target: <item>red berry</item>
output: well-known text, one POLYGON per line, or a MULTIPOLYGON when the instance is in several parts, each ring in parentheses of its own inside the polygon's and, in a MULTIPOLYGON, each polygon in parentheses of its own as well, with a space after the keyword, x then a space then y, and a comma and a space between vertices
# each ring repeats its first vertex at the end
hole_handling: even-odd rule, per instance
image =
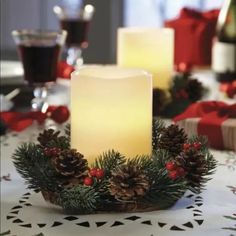
POLYGON ((198 150, 201 148, 201 143, 197 142, 196 142, 192 144, 193 147, 198 150))
POLYGON ((86 177, 84 180, 84 185, 89 186, 91 186, 93 183, 93 179, 90 177, 86 177))
POLYGON ((191 145, 188 143, 184 143, 183 145, 183 149, 186 150, 188 150, 189 149, 191 145))
POLYGON ((166 163, 166 169, 170 171, 175 170, 177 167, 175 162, 174 161, 170 161, 166 163))
POLYGON ((89 172, 90 176, 95 177, 97 173, 97 169, 96 168, 92 168, 92 170, 91 168, 89 172))
POLYGON ((184 176, 186 172, 185 172, 184 168, 180 167, 178 167, 177 172, 179 177, 183 177, 184 176))
POLYGON ((174 180, 179 177, 178 172, 177 170, 172 170, 174 171, 170 171, 168 175, 169 175, 170 178, 174 180))
POLYGON ((188 97, 188 93, 183 89, 179 91, 179 96, 184 99, 187 99, 188 97))
POLYGON ((51 148, 51 155, 53 156, 57 156, 59 154, 60 150, 59 148, 53 147, 55 148, 51 148))
POLYGON ((44 154, 47 156, 51 156, 51 152, 50 148, 44 148, 44 154))
POLYGON ((102 169, 97 169, 96 173, 96 177, 99 179, 103 178, 105 175, 105 171, 102 169))

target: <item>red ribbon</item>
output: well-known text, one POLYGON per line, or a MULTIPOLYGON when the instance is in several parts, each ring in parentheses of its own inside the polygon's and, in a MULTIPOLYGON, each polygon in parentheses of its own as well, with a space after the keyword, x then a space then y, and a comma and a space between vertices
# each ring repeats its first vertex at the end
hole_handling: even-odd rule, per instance
POLYGON ((198 102, 200 103, 195 103, 191 105, 181 114, 177 116, 173 119, 175 123, 176 122, 189 118, 201 118, 198 125, 198 134, 207 136, 209 141, 210 145, 215 148, 222 149, 224 148, 223 142, 223 138, 221 128, 222 123, 229 118, 236 118, 236 103, 232 105, 229 105, 223 102, 198 102))
POLYGON ((66 121, 69 117, 70 113, 67 107, 63 106, 57 106, 59 107, 53 106, 49 106, 45 114, 39 111, 32 111, 24 113, 22 112, 1 112, 0 115, 1 120, 6 124, 6 126, 12 130, 19 132, 27 128, 28 127, 35 121, 41 124, 45 121, 46 118, 50 118, 56 122, 58 123, 62 123, 66 121))

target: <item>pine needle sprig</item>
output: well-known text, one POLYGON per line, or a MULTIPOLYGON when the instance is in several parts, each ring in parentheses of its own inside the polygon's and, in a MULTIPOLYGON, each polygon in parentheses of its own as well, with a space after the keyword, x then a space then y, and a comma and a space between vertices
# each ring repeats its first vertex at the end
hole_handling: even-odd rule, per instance
POLYGON ((189 190, 190 190, 194 193, 198 194, 202 192, 201 191, 205 189, 206 183, 212 179, 209 176, 214 174, 216 170, 217 165, 217 161, 214 158, 212 154, 208 151, 207 152, 205 157, 206 161, 206 167, 205 165, 206 170, 205 171, 200 178, 199 185, 192 188, 190 186, 189 190))
POLYGON ((171 159, 172 161, 172 158, 170 154, 167 150, 161 149, 153 151, 152 160, 153 158, 153 163, 157 169, 160 169, 165 167, 166 162, 170 161, 171 159))
POLYGON ((65 134, 68 139, 70 139, 71 135, 71 125, 69 124, 68 123, 65 127, 65 134))
POLYGON ((188 189, 194 193, 198 194, 202 192, 205 188, 207 182, 213 178, 210 178, 210 175, 214 174, 217 166, 217 162, 214 158, 213 156, 209 151, 205 150, 204 152, 206 152, 205 157, 205 161, 204 172, 203 170, 201 177, 197 176, 198 180, 198 184, 194 183, 188 183, 188 189))
POLYGON ((166 206, 171 205, 175 202, 181 197, 182 197, 185 192, 187 189, 186 181, 182 178, 176 179, 178 180, 173 180, 169 178, 166 170, 162 169, 157 172, 154 179, 153 180, 151 187, 145 198, 147 201, 162 206, 166 206))
POLYGON ((144 171, 147 170, 152 167, 153 163, 153 162, 150 156, 148 155, 139 155, 141 156, 136 156, 136 157, 131 159, 127 159, 127 165, 136 166, 138 166, 140 170, 144 171))
POLYGON ((164 123, 161 119, 155 118, 153 120, 152 136, 152 148, 153 150, 157 150, 158 148, 158 142, 162 131, 165 127, 164 123))
POLYGON ((57 174, 54 169, 50 166, 48 158, 46 158, 42 150, 39 146, 35 144, 30 143, 28 144, 23 144, 17 149, 13 155, 13 162, 19 174, 25 179, 29 189, 34 189, 34 190, 38 189, 55 192, 59 191, 60 185, 60 178, 58 178, 57 174))
POLYGON ((93 167, 103 169, 105 172, 107 177, 109 177, 111 173, 111 171, 117 167, 118 166, 124 164, 126 160, 125 161, 125 156, 121 154, 120 153, 113 150, 105 152, 96 159, 94 164, 92 165, 93 167))
POLYGON ((59 202, 62 207, 65 211, 66 212, 72 214, 88 214, 94 211, 97 207, 97 203, 99 199, 99 195, 95 190, 93 187, 81 185, 71 189, 65 189, 59 193, 59 202))
POLYGON ((217 162, 214 158, 214 157, 209 151, 208 149, 206 156, 207 168, 208 169, 207 174, 208 175, 214 174, 217 166, 217 162))

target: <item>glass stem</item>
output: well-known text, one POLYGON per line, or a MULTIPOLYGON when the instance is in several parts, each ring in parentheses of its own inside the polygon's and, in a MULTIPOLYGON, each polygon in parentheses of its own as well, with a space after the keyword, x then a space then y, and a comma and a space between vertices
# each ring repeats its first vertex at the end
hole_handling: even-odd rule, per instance
POLYGON ((67 63, 70 65, 74 66, 78 66, 78 67, 82 65, 83 63, 82 52, 81 48, 77 47, 72 47, 68 49, 67 63))
POLYGON ((44 113, 47 111, 48 105, 47 100, 47 96, 48 92, 46 87, 44 86, 36 86, 34 90, 34 98, 31 102, 32 110, 36 111, 40 111, 44 113))

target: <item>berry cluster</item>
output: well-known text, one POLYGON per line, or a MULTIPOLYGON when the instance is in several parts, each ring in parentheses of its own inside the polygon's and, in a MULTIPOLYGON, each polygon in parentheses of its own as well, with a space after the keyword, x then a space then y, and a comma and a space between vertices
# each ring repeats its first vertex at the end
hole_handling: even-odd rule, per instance
POLYGON ((170 161, 166 163, 166 169, 168 170, 168 174, 171 179, 175 180, 176 178, 183 177, 186 173, 183 167, 176 165, 178 164, 174 161, 170 161))
POLYGON ((175 96, 177 99, 188 99, 189 97, 189 96, 185 89, 182 89, 176 93, 175 96))
POLYGON ((45 148, 44 149, 44 154, 49 157, 51 157, 59 155, 61 151, 61 149, 56 147, 52 147, 52 148, 47 147, 45 148))
POLYGON ((95 179, 97 180, 101 180, 105 175, 105 171, 103 169, 95 168, 91 168, 89 171, 89 173, 87 177, 85 177, 84 181, 84 185, 89 186, 93 185, 95 179))
POLYGON ((196 142, 192 143, 184 143, 183 146, 184 151, 189 150, 191 148, 193 148, 197 150, 200 150, 202 145, 201 144, 200 142, 196 142))

